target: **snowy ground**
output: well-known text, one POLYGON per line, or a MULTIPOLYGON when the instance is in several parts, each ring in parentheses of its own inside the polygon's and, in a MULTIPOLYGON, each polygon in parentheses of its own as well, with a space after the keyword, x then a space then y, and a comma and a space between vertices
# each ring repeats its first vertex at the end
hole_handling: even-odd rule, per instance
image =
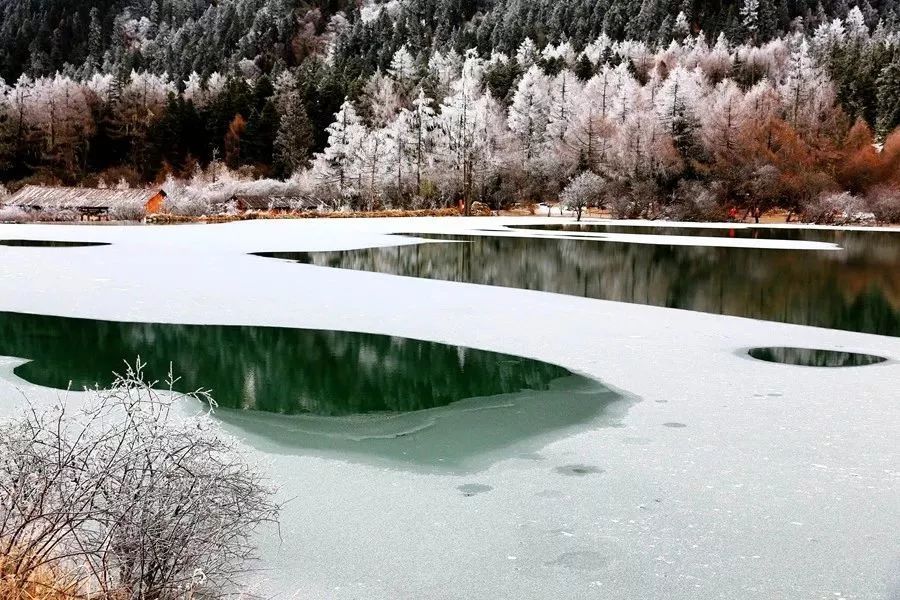
MULTIPOLYGON (((0 226, 0 239, 106 240, 114 246, 89 248, 0 248, 0 310, 119 320, 291 326, 391 334, 516 354, 557 363, 639 398, 614 428, 598 422, 526 455, 512 455, 483 470, 462 475, 404 471, 364 462, 288 453, 268 455, 273 475, 290 501, 283 514, 282 541, 266 539, 263 591, 303 598, 720 598, 724 599, 827 598, 889 599, 900 593, 900 339, 509 289, 320 268, 249 256, 247 252, 343 249, 406 243, 391 232, 463 233, 505 224, 549 223, 546 217, 510 219, 469 219, 258 221, 215 226, 130 227, 0 226), (765 363, 746 358, 739 350, 762 345, 847 349, 890 357, 891 362, 862 368, 816 369, 765 363), (457 487, 472 484, 491 487, 477 494, 466 497, 457 487)), ((12 363, 0 360, 0 397, 12 399, 12 363)), ((704 243, 723 245, 762 244, 747 239, 707 238, 704 243)), ((676 238, 635 237, 642 243, 674 242, 676 238)), ((810 244, 788 242, 778 247, 809 248, 810 244)), ((251 435, 248 447, 262 447, 251 435)), ((520 236, 545 234, 518 230, 520 236)))

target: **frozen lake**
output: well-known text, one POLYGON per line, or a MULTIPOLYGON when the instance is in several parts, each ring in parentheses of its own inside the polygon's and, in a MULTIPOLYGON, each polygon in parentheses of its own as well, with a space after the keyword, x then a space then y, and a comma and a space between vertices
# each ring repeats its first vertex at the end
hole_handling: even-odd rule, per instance
MULTIPOLYGON (((221 226, 127 227, 0 226, 0 239, 110 243, 94 247, 0 246, 0 353, 36 361, 1 360, 3 411, 17 411, 16 385, 32 396, 51 397, 68 377, 85 383, 100 378, 118 351, 176 361, 175 369, 238 400, 220 414, 225 427, 245 439, 248 455, 259 456, 287 503, 280 530, 261 538, 265 559, 255 589, 281 597, 378 598, 894 598, 900 589, 900 453, 900 343, 890 325, 896 317, 897 268, 870 266, 895 251, 880 242, 855 252, 836 238, 789 234, 768 237, 577 231, 597 239, 572 239, 567 232, 502 230, 499 225, 544 225, 549 219, 474 219, 251 221, 221 226), (881 321, 867 316, 851 323, 888 323, 887 328, 771 317, 741 318, 686 304, 612 302, 597 294, 545 293, 546 285, 570 277, 573 265, 562 262, 532 270, 534 248, 565 258, 567 247, 586 257, 578 269, 613 274, 623 253, 683 253, 675 265, 694 265, 694 274, 722 268, 720 256, 777 252, 828 280, 806 297, 805 315, 829 314, 878 284, 881 321), (253 256, 258 253, 370 252, 371 247, 386 253, 430 252, 414 277, 398 277, 389 269, 336 269, 253 256), (748 348, 810 348, 884 356, 884 363, 838 368, 798 366, 750 358, 748 348), (400 364, 410 387, 439 390, 465 375, 467 386, 393 416, 384 414, 415 393, 377 391, 377 365, 400 364), (391 403, 337 410, 332 403, 277 403, 282 393, 271 387, 280 377, 304 398, 342 397, 345 380, 368 382, 368 388, 348 386, 354 396, 393 398, 391 403), (494 272, 496 281, 425 275, 420 270, 441 268, 478 243, 490 249, 472 258, 467 272, 494 272), (504 275, 533 273, 534 285, 508 285, 504 275), (71 350, 55 355, 61 345, 38 334, 56 330, 71 350), (316 446, 330 426, 339 443, 316 446), (274 408, 256 403, 262 397, 276 399, 274 408), (392 234, 432 237, 427 243, 392 234), (820 328, 773 321, 815 322, 820 328)), ((761 282, 783 290, 801 268, 761 282)), ((743 283, 736 276, 716 275, 725 294, 743 283)), ((667 287, 676 282, 680 267, 657 269, 667 287)), ((684 285, 705 286, 700 275, 684 285)))

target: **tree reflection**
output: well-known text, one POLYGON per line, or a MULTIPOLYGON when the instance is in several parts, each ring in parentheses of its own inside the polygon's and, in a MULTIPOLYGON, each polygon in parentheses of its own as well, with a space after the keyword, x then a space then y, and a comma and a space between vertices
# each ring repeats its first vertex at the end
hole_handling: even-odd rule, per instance
POLYGON ((152 378, 163 379, 171 362, 180 380, 177 387, 181 392, 210 387, 216 400, 225 407, 252 409, 289 414, 308 413, 333 416, 364 413, 413 411, 442 406, 461 399, 521 391, 525 389, 546 390, 550 382, 570 374, 567 370, 550 364, 507 355, 396 337, 342 332, 260 327, 124 323, 0 312, 0 355, 34 359, 16 369, 16 374, 33 383, 63 389, 72 381, 73 389, 111 383, 113 370, 121 370, 124 360, 134 360, 139 354, 152 378))
POLYGON ((635 244, 572 239, 568 240, 481 236, 418 236, 423 238, 469 242, 464 244, 430 244, 319 253, 262 253, 266 257, 289 259, 314 265, 553 292, 594 298, 896 336, 900 336, 900 243, 896 234, 807 231, 795 231, 789 235, 799 239, 833 238, 844 250, 824 251, 635 244))

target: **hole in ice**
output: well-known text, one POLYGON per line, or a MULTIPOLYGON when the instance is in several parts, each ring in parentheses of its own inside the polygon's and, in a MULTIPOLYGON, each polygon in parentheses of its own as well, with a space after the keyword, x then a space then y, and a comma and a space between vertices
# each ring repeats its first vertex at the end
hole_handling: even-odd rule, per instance
POLYGON ((819 367, 843 367, 864 366, 884 362, 888 359, 879 356, 859 353, 829 350, 788 347, 762 347, 758 348, 751 348, 747 353, 752 357, 759 360, 770 362, 802 366, 819 367))
POLYGON ((170 363, 179 380, 175 387, 180 391, 210 388, 220 407, 283 414, 334 416, 415 412, 442 407, 462 400, 530 391, 547 392, 555 381, 574 377, 567 369, 547 363, 486 351, 398 337, 347 332, 271 327, 131 323, 0 312, 0 355, 32 359, 14 372, 32 383, 60 389, 104 386, 111 382, 113 371, 120 371, 124 360, 133 361, 138 355, 148 366, 148 378, 163 381, 170 363))
POLYGON ((0 240, 0 246, 18 247, 63 248, 106 246, 111 245, 107 243, 94 242, 60 241, 12 239, 10 240, 0 240))
POLYGON ((687 425, 683 423, 677 422, 668 422, 663 424, 663 426, 670 428, 683 428, 687 427, 687 425))
POLYGON ((463 496, 470 497, 493 490, 492 486, 481 484, 465 484, 457 487, 457 491, 458 490, 463 493, 463 496))
POLYGON ((568 465, 557 467, 553 470, 561 474, 571 476, 583 476, 593 474, 601 474, 605 472, 605 470, 595 466, 578 464, 568 465))
POLYGON ((254 445, 271 452, 318 452, 454 470, 474 470, 498 459, 534 452, 563 432, 586 423, 608 427, 619 421, 633 400, 590 379, 553 364, 492 352, 394 336, 276 327, 131 323, 0 312, 0 355, 30 360, 14 368, 14 373, 33 384, 60 389, 108 385, 125 360, 134 361, 137 356, 148 365, 146 374, 149 380, 164 381, 170 362, 179 379, 175 386, 180 392, 208 388, 219 405, 216 418, 254 445))
MULTIPOLYGON (((752 248, 695 245, 683 235, 691 231, 680 228, 671 232, 682 236, 676 245, 645 244, 580 238, 554 239, 517 235, 509 230, 500 236, 406 233, 396 246, 312 252, 268 251, 254 253, 261 257, 291 261, 307 265, 566 294, 581 297, 642 304, 900 337, 900 300, 891 274, 900 270, 900 235, 890 232, 837 232, 772 229, 770 238, 834 243, 842 248, 824 250, 752 248)), ((763 237, 765 229, 734 230, 734 236, 763 237)), ((731 229, 714 229, 700 233, 732 236, 731 229)), ((628 227, 630 233, 661 233, 650 229, 628 227)))

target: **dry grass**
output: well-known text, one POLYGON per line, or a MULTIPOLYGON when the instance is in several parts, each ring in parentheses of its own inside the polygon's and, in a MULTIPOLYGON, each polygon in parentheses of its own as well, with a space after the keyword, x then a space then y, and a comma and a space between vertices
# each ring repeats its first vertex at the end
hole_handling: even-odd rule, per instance
POLYGON ((158 224, 203 223, 224 223, 248 220, 310 219, 379 218, 402 217, 440 217, 459 216, 460 212, 455 208, 445 208, 443 209, 409 210, 391 210, 348 212, 320 212, 316 211, 285 213, 261 212, 252 212, 239 215, 218 215, 193 217, 163 214, 150 215, 146 218, 147 223, 158 224))
MULTIPOLYGON (((462 215, 457 208, 445 208, 443 209, 411 210, 391 210, 348 212, 319 212, 315 211, 288 213, 253 212, 240 215, 218 215, 194 217, 161 214, 148 216, 145 222, 153 224, 225 223, 248 220, 315 219, 378 218, 403 217, 456 217, 462 215)), ((535 206, 528 207, 521 206, 499 211, 496 216, 547 216, 547 207, 539 207, 535 206)), ((788 222, 789 211, 778 209, 774 209, 761 216, 760 224, 779 224, 789 222, 795 223, 799 222, 796 213, 792 214, 792 219, 788 222)), ((608 209, 590 208, 584 211, 584 218, 614 219, 611 213, 608 209)), ((550 216, 557 217, 561 216, 558 207, 553 205, 550 216)), ((753 223, 754 219, 748 218, 736 222, 753 223)), ((491 215, 490 210, 482 215, 491 215)), ((660 219, 660 225, 666 222, 660 219)))
POLYGON ((15 557, 5 556, 0 556, 0 600, 80 600, 86 596, 82 593, 80 582, 76 578, 60 568, 47 565, 30 571, 24 576, 17 573, 20 560, 15 557))

